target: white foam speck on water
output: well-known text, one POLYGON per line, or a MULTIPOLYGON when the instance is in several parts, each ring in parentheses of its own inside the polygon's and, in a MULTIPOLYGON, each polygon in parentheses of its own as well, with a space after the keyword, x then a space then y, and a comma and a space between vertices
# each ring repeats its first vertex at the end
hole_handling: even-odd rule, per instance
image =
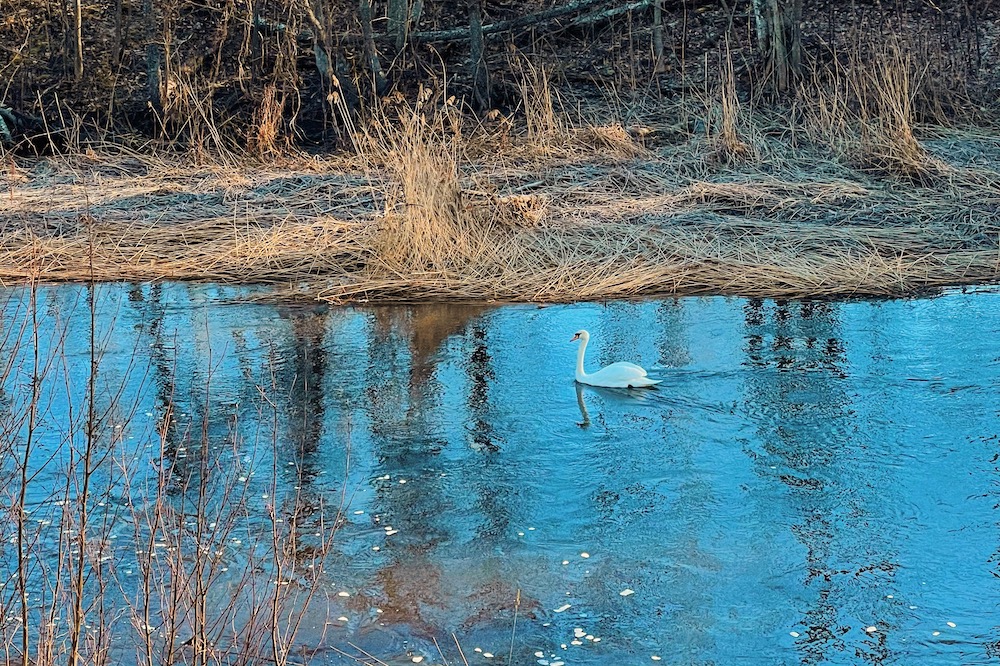
POLYGON ((940 632, 938 631, 934 631, 933 633, 932 631, 932 636, 939 636, 940 634, 940 632))
POLYGON ((789 635, 795 638, 799 637, 801 635, 797 632, 795 631, 791 631, 790 630, 789 635))
POLYGON ((895 596, 890 594, 885 598, 891 599, 895 598, 893 597, 895 596))
POLYGON ((530 531, 534 531, 537 529, 534 527, 529 526, 528 529, 530 531))
POLYGON ((876 626, 869 626, 864 629, 868 633, 873 633, 878 631, 878 630, 876 626))
POLYGON ((660 661, 661 659, 661 657, 657 655, 652 655, 651 658, 651 660, 656 661, 660 661))
POLYGON ((561 613, 571 608, 571 604, 565 604, 554 610, 554 612, 559 613, 561 613))
POLYGON ((518 532, 518 536, 520 537, 524 537, 525 535, 525 533, 523 532, 518 532))
POLYGON ((363 515, 365 512, 362 510, 356 510, 355 512, 354 510, 354 515, 363 515))
POLYGON ((627 588, 619 592, 619 596, 625 597, 629 596, 635 593, 635 591, 631 589, 627 588))
POLYGON ((580 557, 586 559, 590 557, 590 554, 587 552, 581 552, 580 555, 580 557))
POLYGON ((350 593, 345 591, 340 591, 339 593, 338 591, 338 596, 343 597, 349 597, 350 595, 350 593))
POLYGON ((955 628, 957 627, 956 623, 950 621, 946 623, 948 627, 955 628))
POLYGON ((341 616, 337 618, 337 620, 343 622, 348 622, 349 620, 350 619, 345 616, 341 616))
POLYGON ((912 610, 916 610, 918 607, 914 605, 912 605, 908 607, 910 608, 908 609, 912 610))

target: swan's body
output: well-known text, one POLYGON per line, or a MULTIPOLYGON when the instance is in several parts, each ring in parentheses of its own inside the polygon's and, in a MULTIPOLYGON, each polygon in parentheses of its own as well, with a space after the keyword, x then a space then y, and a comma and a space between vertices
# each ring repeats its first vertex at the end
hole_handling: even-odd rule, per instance
POLYGON ((589 333, 585 330, 581 330, 574 335, 571 341, 582 340, 577 355, 577 360, 575 378, 577 382, 593 386, 613 388, 627 388, 648 387, 658 384, 661 380, 648 379, 646 370, 635 364, 627 362, 617 362, 609 365, 593 373, 587 374, 584 369, 584 360, 586 348, 589 341, 589 333))

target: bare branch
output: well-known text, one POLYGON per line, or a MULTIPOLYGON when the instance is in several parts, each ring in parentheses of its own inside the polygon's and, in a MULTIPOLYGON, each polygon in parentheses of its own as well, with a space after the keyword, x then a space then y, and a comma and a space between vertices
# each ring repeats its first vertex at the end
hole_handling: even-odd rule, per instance
MULTIPOLYGON (((523 27, 548 22, 561 17, 583 11, 596 6, 610 4, 610 0, 576 0, 575 2, 527 15, 482 26, 482 34, 486 35, 514 30, 523 27)), ((449 30, 418 32, 412 34, 411 38, 416 41, 433 42, 462 41, 470 39, 468 27, 449 30)))

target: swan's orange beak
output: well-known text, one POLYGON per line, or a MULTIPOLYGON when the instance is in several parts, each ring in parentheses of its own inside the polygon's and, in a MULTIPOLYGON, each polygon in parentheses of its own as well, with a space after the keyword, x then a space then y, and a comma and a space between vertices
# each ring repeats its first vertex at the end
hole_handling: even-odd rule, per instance
POLYGON ((575 334, 574 335, 570 341, 575 341, 579 339, 580 337, 579 333, 575 334))

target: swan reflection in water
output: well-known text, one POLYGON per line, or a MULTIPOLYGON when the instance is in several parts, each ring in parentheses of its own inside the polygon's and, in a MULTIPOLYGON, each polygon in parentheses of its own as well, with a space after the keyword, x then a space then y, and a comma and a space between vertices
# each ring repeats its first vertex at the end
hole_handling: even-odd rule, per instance
POLYGON ((596 394, 602 397, 605 403, 633 404, 638 403, 644 403, 650 400, 651 395, 647 390, 631 388, 614 388, 598 387, 574 382, 578 407, 583 421, 577 423, 582 429, 590 426, 591 422, 584 395, 588 392, 596 394))

